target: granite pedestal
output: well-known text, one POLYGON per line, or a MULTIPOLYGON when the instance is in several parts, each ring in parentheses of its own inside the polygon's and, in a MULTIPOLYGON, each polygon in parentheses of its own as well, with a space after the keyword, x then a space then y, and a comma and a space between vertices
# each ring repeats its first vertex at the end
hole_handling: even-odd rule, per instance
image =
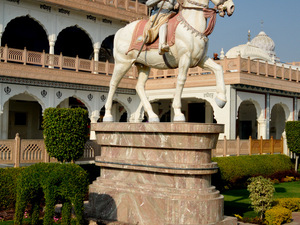
POLYGON ((211 175, 217 172, 217 164, 211 161, 211 149, 215 148, 219 133, 223 132, 223 125, 211 124, 181 123, 98 123, 92 125, 92 130, 96 131, 97 141, 101 146, 101 156, 96 157, 96 164, 101 167, 101 174, 94 183, 90 185, 89 216, 104 220, 118 221, 133 224, 147 225, 180 224, 237 224, 236 218, 224 218, 223 208, 224 198, 211 184, 211 175))

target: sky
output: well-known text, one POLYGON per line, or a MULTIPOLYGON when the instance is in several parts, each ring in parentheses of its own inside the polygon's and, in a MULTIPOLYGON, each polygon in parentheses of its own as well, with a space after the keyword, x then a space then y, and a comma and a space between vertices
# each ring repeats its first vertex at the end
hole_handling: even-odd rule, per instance
POLYGON ((300 0, 233 0, 235 5, 235 13, 230 17, 226 16, 223 18, 217 15, 217 21, 213 32, 209 37, 209 46, 207 54, 211 58, 214 52, 220 54, 221 49, 223 48, 225 53, 233 47, 239 45, 248 43, 248 29, 251 33, 251 41, 262 29, 275 43, 275 51, 281 62, 300 62, 300 0), (262 20, 264 24, 260 24, 262 20))

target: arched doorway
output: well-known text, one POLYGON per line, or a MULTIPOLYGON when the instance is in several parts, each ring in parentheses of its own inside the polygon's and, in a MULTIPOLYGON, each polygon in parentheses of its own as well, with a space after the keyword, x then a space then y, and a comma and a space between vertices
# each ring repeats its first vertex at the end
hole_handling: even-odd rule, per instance
MULTIPOLYGON (((128 115, 126 110, 124 106, 120 103, 116 101, 113 101, 112 109, 112 113, 114 120, 114 121, 119 122, 128 122, 128 115)), ((105 114, 105 106, 103 106, 99 112, 99 120, 98 118, 97 122, 103 122, 103 118, 105 114)))
POLYGON ((107 61, 111 63, 114 63, 113 51, 114 43, 114 35, 111 35, 109 36, 103 40, 99 53, 99 61, 105 62, 107 61))
POLYGON ((86 32, 76 26, 72 26, 64 29, 59 34, 56 41, 54 50, 55 54, 59 55, 61 52, 64 56, 75 57, 78 55, 79 58, 88 59, 89 59, 90 55, 94 52, 92 42, 90 38, 87 34, 86 32))
POLYGON ((42 108, 40 104, 32 97, 26 94, 22 94, 12 97, 9 101, 9 121, 8 134, 8 138, 11 139, 15 138, 16 133, 19 133, 21 138, 26 139, 39 139, 43 138, 42 125, 42 108))
POLYGON ((280 104, 275 104, 272 109, 271 112, 270 131, 270 138, 272 135, 274 139, 280 139, 285 128, 286 117, 285 112, 283 108, 280 104))
POLYGON ((27 50, 34 51, 42 52, 44 49, 47 54, 49 51, 49 44, 46 32, 40 24, 36 21, 28 16, 23 16, 14 19, 9 22, 6 27, 2 36, 1 43, 2 47, 6 45, 6 43, 9 48, 24 49, 25 46, 27 50))
POLYGON ((243 101, 239 107, 238 112, 238 117, 236 123, 237 133, 236 131, 237 137, 238 135, 240 139, 248 139, 250 136, 255 139, 257 138, 257 112, 254 104, 250 101, 243 101))

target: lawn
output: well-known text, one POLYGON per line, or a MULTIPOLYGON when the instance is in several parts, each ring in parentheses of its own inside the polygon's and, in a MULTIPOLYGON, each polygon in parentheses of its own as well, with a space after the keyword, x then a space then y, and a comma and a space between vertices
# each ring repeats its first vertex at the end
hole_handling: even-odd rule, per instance
MULTIPOLYGON (((224 203, 225 207, 224 211, 225 215, 232 216, 235 214, 239 214, 243 217, 252 217, 256 216, 256 214, 251 207, 250 201, 249 198, 249 192, 245 189, 238 189, 236 190, 231 190, 225 191, 221 194, 224 195, 224 203)), ((281 198, 300 198, 300 181, 295 181, 297 182, 288 182, 277 184, 274 185, 275 188, 274 199, 281 198)))

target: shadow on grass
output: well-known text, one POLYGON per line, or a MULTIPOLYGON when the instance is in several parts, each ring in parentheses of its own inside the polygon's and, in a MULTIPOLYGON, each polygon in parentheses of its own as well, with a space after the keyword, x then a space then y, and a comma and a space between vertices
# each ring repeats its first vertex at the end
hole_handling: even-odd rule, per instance
POLYGON ((275 187, 275 192, 278 193, 286 193, 287 192, 286 188, 279 187, 275 187))

